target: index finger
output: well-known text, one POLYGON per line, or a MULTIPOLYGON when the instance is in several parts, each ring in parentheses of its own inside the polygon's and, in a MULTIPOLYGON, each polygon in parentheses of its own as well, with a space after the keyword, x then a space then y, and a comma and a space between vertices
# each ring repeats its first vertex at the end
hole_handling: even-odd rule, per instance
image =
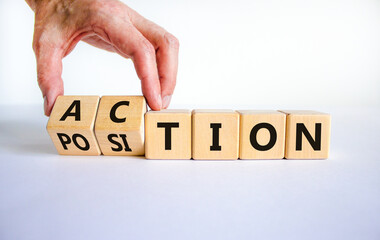
POLYGON ((127 57, 132 59, 135 66, 136 72, 141 81, 142 91, 150 107, 154 110, 160 110, 162 106, 161 89, 157 67, 155 50, 151 43, 128 21, 122 17, 118 16, 119 17, 108 18, 98 23, 101 29, 104 29, 105 34, 104 38, 108 38, 108 40, 122 56, 127 57))
POLYGON ((179 42, 174 36, 161 27, 143 17, 136 12, 132 10, 131 18, 133 25, 141 32, 144 37, 150 41, 156 50, 156 56, 158 72, 161 86, 162 106, 163 108, 167 108, 170 102, 173 93, 175 88, 178 68, 178 64, 179 42))

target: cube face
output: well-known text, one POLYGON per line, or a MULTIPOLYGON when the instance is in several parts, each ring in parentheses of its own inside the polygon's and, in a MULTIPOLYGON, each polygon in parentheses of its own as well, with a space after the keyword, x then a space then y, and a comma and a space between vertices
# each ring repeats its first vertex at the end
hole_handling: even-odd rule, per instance
POLYGON ((285 158, 290 159, 324 159, 328 158, 329 152, 330 138, 331 118, 329 114, 312 111, 287 111, 281 111, 287 114, 286 132, 286 137, 285 158))
POLYGON ((285 142, 285 134, 286 114, 276 111, 265 110, 261 111, 249 110, 239 110, 240 118, 240 135, 239 158, 242 159, 280 159, 284 158, 285 142))
POLYGON ((100 149, 96 140, 94 132, 94 126, 99 100, 99 96, 59 96, 56 100, 47 125, 47 130, 59 154, 64 155, 100 155, 100 149))
POLYGON ((219 159, 224 160, 232 160, 238 158, 239 142, 239 115, 237 112, 230 110, 194 110, 192 116, 192 155, 193 159, 215 160, 219 159))
POLYGON ((146 111, 146 104, 144 96, 103 96, 100 101, 95 124, 95 133, 101 150, 104 155, 144 155, 144 115, 146 111))
POLYGON ((160 111, 150 111, 145 114, 145 157, 148 159, 191 159, 191 110, 162 110, 160 111))

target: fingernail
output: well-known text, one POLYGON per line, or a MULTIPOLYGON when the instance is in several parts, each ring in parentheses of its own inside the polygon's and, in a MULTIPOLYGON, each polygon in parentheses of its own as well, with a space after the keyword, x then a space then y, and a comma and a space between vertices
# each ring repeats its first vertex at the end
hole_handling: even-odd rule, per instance
POLYGON ((169 106, 171 99, 172 95, 168 95, 164 97, 163 96, 162 103, 163 109, 165 109, 169 106))
POLYGON ((162 109, 162 101, 161 94, 158 94, 157 99, 156 97, 156 102, 158 106, 158 107, 159 108, 154 110, 158 111, 162 109))

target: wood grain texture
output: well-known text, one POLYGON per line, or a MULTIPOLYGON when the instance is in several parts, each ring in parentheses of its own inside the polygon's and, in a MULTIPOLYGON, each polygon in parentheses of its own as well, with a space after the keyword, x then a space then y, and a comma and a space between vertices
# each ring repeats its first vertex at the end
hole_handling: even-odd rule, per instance
POLYGON ((314 111, 300 110, 282 110, 280 111, 288 115, 286 117, 286 135, 285 158, 290 159, 325 159, 329 157, 330 139, 331 118, 329 114, 314 111), (317 144, 314 146, 310 143, 305 134, 309 134, 312 142, 317 144), (320 132, 320 140, 318 142, 317 132, 320 132), (300 130, 306 128, 307 133, 300 130), (298 141, 299 149, 297 149, 297 143, 298 141), (296 136, 298 131, 298 137, 296 136), (320 131, 318 130, 320 126, 320 131), (320 143, 318 147, 318 143, 320 143))
POLYGON ((239 110, 240 118, 240 134, 239 157, 241 159, 280 159, 284 158, 285 140, 285 132, 286 114, 277 111, 267 110, 239 110), (255 147, 259 144, 260 148, 255 147), (271 130, 273 134, 271 138, 271 130), (251 137, 255 139, 252 139, 253 143, 251 141, 251 137))
POLYGON ((95 133, 101 150, 104 155, 144 155, 144 115, 147 109, 145 99, 143 96, 103 96, 100 101, 95 124, 95 133), (115 118, 113 120, 111 116, 115 118))
POLYGON ((148 159, 191 159, 191 110, 162 110, 160 111, 150 111, 145 114, 145 157, 148 159), (170 138, 167 138, 165 131, 170 134, 170 138))
POLYGON ((192 117, 192 158, 198 160, 232 160, 238 158, 239 146, 239 114, 232 110, 193 110, 192 117), (219 138, 219 142, 215 143, 214 132, 218 132, 219 138))
POLYGON ((59 96, 56 101, 47 124, 47 130, 59 154, 64 155, 100 155, 100 151, 94 132, 94 127, 95 119, 99 102, 99 96, 59 96), (63 120, 62 117, 68 110, 72 113, 78 111, 79 115, 79 119, 72 115, 68 116, 63 120), (69 109, 74 103, 76 108, 69 109))

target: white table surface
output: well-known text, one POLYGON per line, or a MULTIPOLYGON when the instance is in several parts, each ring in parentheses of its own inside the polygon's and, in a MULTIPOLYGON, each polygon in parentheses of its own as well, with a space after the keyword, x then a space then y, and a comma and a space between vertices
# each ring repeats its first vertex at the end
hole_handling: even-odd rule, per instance
POLYGON ((266 239, 380 239, 380 111, 376 109, 334 109, 330 111, 332 115, 332 133, 330 159, 326 160, 267 160, 241 161, 147 160, 140 157, 90 157, 58 155, 45 129, 47 118, 43 116, 41 106, 35 107, 0 107, 0 240, 17 239, 71 239, 266 239))

